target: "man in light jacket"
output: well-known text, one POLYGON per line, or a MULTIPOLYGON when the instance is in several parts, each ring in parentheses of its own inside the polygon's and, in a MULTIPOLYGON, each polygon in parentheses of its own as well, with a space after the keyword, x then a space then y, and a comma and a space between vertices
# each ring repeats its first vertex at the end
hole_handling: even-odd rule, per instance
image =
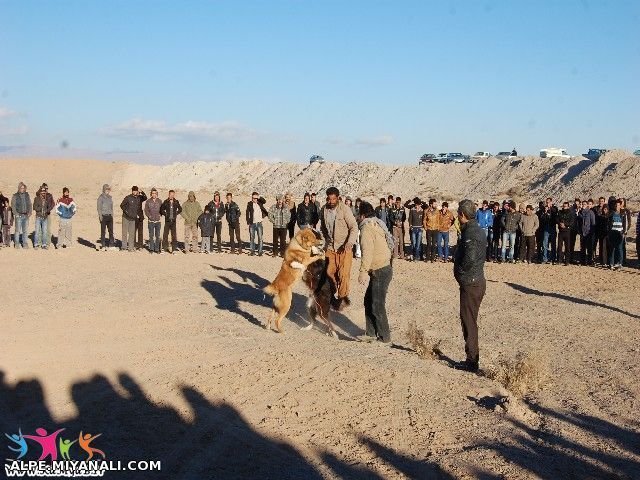
POLYGON ((200 204, 197 200, 194 192, 190 191, 188 194, 188 199, 182 206, 182 210, 181 215, 184 219, 185 228, 184 253, 191 251, 192 253, 196 253, 198 249, 198 228, 197 223, 199 216, 204 212, 200 204))
MULTIPOLYGON (((101 250, 106 252, 108 248, 114 248, 113 221, 113 200, 111 194, 111 186, 105 183, 102 188, 102 192, 97 199, 97 210, 101 233, 101 250), (109 243, 105 245, 105 230, 108 230, 109 239, 109 243)), ((97 251, 100 248, 96 247, 97 251)))
POLYGON ((284 196, 280 194, 276 196, 276 204, 270 207, 268 217, 273 225, 273 256, 275 257, 279 255, 283 258, 286 245, 286 239, 288 227, 288 224, 291 218, 291 214, 290 209, 284 201, 284 196))
POLYGON ((72 235, 72 218, 76 212, 76 204, 70 194, 69 188, 64 187, 62 196, 58 201, 56 205, 55 210, 59 218, 59 231, 56 249, 59 244, 63 249, 71 246, 73 242, 72 235))
POLYGON ((148 247, 151 254, 155 253, 160 254, 160 240, 161 218, 160 211, 162 203, 158 196, 158 190, 153 186, 150 192, 150 197, 145 201, 144 212, 147 218, 148 223, 149 241, 148 247))
POLYGON ((353 257, 352 249, 357 240, 358 234, 358 228, 356 220, 350 208, 339 200, 339 190, 335 187, 331 187, 326 190, 327 200, 326 205, 322 208, 320 216, 322 233, 325 239, 325 249, 327 261, 327 275, 334 290, 333 304, 336 309, 341 310, 350 304, 349 295, 351 265, 353 257))

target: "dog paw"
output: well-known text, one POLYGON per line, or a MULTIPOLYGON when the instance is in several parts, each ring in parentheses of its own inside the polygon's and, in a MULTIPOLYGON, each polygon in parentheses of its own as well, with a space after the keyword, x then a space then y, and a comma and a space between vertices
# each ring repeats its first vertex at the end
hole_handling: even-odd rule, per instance
POLYGON ((315 246, 312 246, 311 251, 312 255, 318 255, 323 252, 322 251, 322 250, 315 246))
POLYGON ((331 331, 327 334, 332 337, 332 338, 337 340, 339 338, 336 332, 332 330, 333 331, 331 331))
POLYGON ((305 266, 302 264, 296 261, 294 261, 289 265, 293 268, 303 270, 305 269, 305 266))

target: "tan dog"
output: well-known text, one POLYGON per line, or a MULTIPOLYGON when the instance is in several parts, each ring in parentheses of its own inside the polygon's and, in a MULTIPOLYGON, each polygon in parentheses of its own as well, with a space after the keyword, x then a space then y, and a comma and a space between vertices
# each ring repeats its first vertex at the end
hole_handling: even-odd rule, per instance
POLYGON ((298 232, 290 242, 286 249, 283 262, 280 270, 274 281, 263 289, 264 292, 274 296, 272 310, 265 328, 271 330, 271 323, 275 316, 275 325, 278 332, 283 333, 281 322, 290 309, 292 301, 292 288, 296 281, 301 278, 302 274, 309 264, 324 257, 322 249, 324 242, 321 233, 311 228, 307 228, 298 232))

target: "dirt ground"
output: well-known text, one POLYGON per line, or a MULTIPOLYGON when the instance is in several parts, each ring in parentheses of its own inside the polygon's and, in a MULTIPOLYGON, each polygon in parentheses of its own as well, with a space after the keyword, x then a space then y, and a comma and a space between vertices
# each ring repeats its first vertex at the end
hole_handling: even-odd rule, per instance
MULTIPOLYGON (((79 162, 71 192, 80 208, 72 226, 80 242, 70 249, 45 251, 0 249, 4 291, 1 296, 0 408, 3 432, 57 427, 103 434, 98 443, 112 460, 138 459, 163 460, 163 474, 130 475, 126 478, 328 478, 485 478, 640 478, 640 300, 637 294, 640 275, 633 247, 629 243, 630 267, 620 272, 573 266, 486 265, 488 288, 480 313, 481 365, 488 365, 521 352, 537 352, 544 358, 551 377, 544 389, 520 400, 511 398, 506 409, 502 401, 510 393, 490 379, 451 368, 464 354, 458 311, 458 294, 450 264, 396 262, 387 303, 394 348, 357 343, 353 337, 364 332, 363 287, 356 282, 358 261, 352 270, 352 307, 332 317, 341 339, 327 337, 321 327, 304 332, 306 287, 297 284, 293 307, 284 324, 285 335, 266 331, 261 325, 268 316, 270 299, 259 290, 278 273, 280 259, 223 254, 151 255, 145 252, 98 252, 93 248, 99 233, 94 200, 111 170, 85 171, 79 162), (443 356, 437 360, 420 359, 409 347, 404 332, 412 319, 441 345, 443 356)), ((15 170, 2 178, 4 195, 15 192, 14 180, 21 172, 15 170)), ((56 193, 64 184, 51 169, 46 179, 56 193)), ((38 173, 28 169, 33 194, 38 173)), ((264 224, 267 244, 271 242, 269 223, 264 224)), ((117 204, 126 192, 113 192, 117 204)))

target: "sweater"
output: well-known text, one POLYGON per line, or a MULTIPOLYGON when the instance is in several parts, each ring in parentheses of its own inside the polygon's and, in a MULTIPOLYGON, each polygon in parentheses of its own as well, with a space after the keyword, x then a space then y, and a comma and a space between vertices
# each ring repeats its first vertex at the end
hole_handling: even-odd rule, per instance
POLYGON ((525 237, 535 236, 537 231, 539 227, 539 220, 538 216, 533 213, 530 215, 521 215, 519 223, 519 227, 525 237))
POLYGON ((362 255, 359 272, 368 272, 388 266, 391 260, 391 250, 388 245, 387 234, 388 234, 378 222, 365 221, 360 231, 360 244, 362 255))
POLYGON ((160 210, 162 203, 160 199, 156 197, 155 199, 149 198, 145 203, 144 212, 150 222, 158 222, 161 221, 160 210))

